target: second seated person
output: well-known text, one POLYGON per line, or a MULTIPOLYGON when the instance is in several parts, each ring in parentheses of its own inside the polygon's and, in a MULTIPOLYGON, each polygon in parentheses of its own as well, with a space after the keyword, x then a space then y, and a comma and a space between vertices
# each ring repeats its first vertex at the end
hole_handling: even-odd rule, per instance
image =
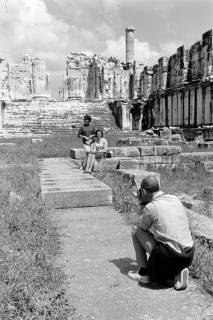
POLYGON ((95 164, 95 161, 98 160, 105 158, 106 158, 107 154, 108 147, 108 143, 106 139, 106 138, 103 137, 103 131, 100 129, 98 129, 95 134, 95 138, 93 138, 91 143, 90 146, 90 152, 87 160, 87 164, 86 168, 85 173, 91 173, 94 168, 95 164))

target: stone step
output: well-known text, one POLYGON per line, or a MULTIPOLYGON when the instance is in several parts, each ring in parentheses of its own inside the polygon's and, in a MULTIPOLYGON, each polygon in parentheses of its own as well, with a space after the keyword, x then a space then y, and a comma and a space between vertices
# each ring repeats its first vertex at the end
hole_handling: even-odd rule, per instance
POLYGON ((207 161, 205 162, 204 163, 204 168, 205 172, 212 174, 213 174, 213 161, 207 161))
POLYGON ((67 158, 49 158, 45 159, 41 159, 39 163, 40 165, 40 178, 42 195, 47 206, 57 209, 64 208, 85 207, 108 206, 112 206, 112 192, 110 187, 109 187, 92 176, 88 174, 84 174, 77 165, 67 158))

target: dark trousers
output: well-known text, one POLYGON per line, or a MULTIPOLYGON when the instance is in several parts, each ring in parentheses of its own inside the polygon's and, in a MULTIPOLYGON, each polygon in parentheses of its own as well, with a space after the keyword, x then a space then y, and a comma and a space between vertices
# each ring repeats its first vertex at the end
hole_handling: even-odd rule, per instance
POLYGON ((176 275, 183 269, 189 266, 192 262, 194 255, 194 247, 191 248, 186 252, 182 254, 178 253, 173 250, 168 246, 162 243, 157 242, 150 255, 147 266, 148 272, 153 280, 158 281, 173 280, 176 275))

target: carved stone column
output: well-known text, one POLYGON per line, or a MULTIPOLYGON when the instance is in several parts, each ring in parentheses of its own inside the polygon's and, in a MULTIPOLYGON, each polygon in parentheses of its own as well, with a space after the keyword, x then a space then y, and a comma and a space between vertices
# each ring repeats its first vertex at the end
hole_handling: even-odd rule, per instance
POLYGON ((133 27, 127 27, 126 30, 126 63, 129 63, 133 65, 134 61, 134 34, 135 28, 133 27))

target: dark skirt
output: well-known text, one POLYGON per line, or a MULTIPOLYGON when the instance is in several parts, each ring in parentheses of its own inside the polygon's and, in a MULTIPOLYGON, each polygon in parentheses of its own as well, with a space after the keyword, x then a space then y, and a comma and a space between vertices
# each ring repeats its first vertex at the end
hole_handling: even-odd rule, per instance
POLYGON ((168 246, 162 243, 158 242, 155 246, 150 255, 148 262, 148 272, 153 280, 156 281, 173 280, 176 275, 183 269, 191 265, 194 255, 194 247, 191 248, 186 252, 182 254, 178 253, 173 250, 168 246))

